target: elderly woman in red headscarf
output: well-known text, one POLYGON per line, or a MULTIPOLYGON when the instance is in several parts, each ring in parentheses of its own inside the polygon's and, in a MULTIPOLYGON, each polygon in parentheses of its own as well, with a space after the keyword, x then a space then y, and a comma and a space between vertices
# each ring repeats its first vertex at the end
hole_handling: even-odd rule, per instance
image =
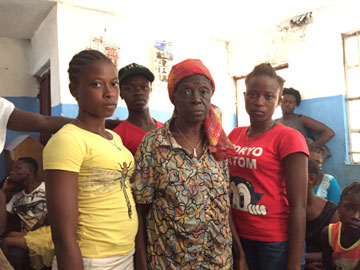
POLYGON ((135 262, 138 269, 232 269, 232 237, 229 218, 230 201, 229 196, 229 177, 226 159, 232 154, 233 148, 221 126, 221 112, 211 104, 211 98, 215 89, 215 84, 209 71, 199 59, 188 59, 173 66, 170 72, 168 82, 169 97, 175 108, 173 117, 162 127, 147 133, 139 147, 135 156, 136 166, 134 176, 134 190, 139 218, 139 229, 136 242, 136 251, 135 262))

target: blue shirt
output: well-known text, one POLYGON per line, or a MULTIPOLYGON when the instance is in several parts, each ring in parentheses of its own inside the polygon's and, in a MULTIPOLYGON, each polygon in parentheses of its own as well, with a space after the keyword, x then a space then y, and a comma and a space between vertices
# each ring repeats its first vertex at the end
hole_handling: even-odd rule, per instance
POLYGON ((314 190, 314 194, 320 197, 333 202, 337 205, 340 199, 341 191, 336 179, 331 175, 328 174, 324 174, 322 181, 319 186, 315 186, 314 190))

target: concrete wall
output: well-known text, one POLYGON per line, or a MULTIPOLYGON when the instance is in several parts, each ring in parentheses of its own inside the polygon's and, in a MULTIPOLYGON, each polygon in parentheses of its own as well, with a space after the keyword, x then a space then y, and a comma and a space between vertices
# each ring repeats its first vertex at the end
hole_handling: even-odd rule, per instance
MULTIPOLYGON (((39 112, 39 105, 36 97, 38 93, 38 84, 36 78, 31 75, 31 63, 30 59, 31 51, 31 44, 29 40, 21 40, 5 38, 0 38, 0 95, 7 98, 13 102, 15 106, 24 110, 35 112, 39 112)), ((5 161, 4 154, 0 154, 0 182, 5 176, 5 161)), ((13 138, 22 133, 16 132, 9 132, 7 134, 6 143, 10 142, 13 138)), ((31 134, 36 138, 38 134, 31 134)))
POLYGON ((30 60, 31 44, 29 40, 22 40, 6 38, 0 38, 0 60, 1 58, 0 67, 0 92, 1 96, 11 96, 15 97, 26 96, 30 96, 35 97, 38 93, 38 84, 36 79, 32 75, 30 69, 30 60))
MULTIPOLYGON (((130 17, 121 17, 110 14, 106 14, 95 11, 86 10, 58 3, 58 31, 59 73, 61 105, 53 108, 53 112, 72 117, 77 115, 77 106, 68 89, 68 76, 67 72, 68 64, 73 55, 89 46, 92 35, 106 31, 108 36, 120 44, 120 53, 119 68, 133 62, 139 63, 153 69, 153 47, 156 36, 163 40, 172 41, 174 45, 174 64, 188 58, 200 58, 210 70, 216 83, 216 89, 212 102, 223 110, 225 127, 228 132, 234 127, 235 115, 235 106, 228 100, 234 100, 235 91, 231 77, 228 73, 227 50, 225 42, 200 38, 196 34, 196 28, 185 33, 169 34, 152 27, 150 21, 148 27, 144 27, 143 23, 130 17), (150 27, 154 30, 149 31, 150 27)), ((153 92, 150 106, 152 115, 161 121, 165 121, 171 117, 173 107, 169 101, 166 86, 162 84, 153 84, 153 92)), ((118 108, 113 118, 127 119, 127 111, 125 103, 119 99, 118 108)))

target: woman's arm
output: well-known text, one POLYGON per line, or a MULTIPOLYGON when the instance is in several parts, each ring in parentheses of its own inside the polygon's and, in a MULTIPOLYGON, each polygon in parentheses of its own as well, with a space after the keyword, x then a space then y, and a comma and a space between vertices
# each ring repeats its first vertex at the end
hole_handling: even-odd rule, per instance
POLYGON ((138 232, 136 236, 135 243, 135 254, 134 258, 135 262, 135 269, 138 270, 147 270, 147 255, 146 251, 147 245, 146 224, 146 219, 149 209, 149 204, 137 204, 136 206, 138 217, 138 232))
POLYGON ((54 133, 60 129, 64 125, 74 120, 72 119, 59 116, 47 116, 22 110, 15 108, 9 118, 7 125, 8 129, 16 131, 35 132, 50 133, 54 133))
POLYGON ((306 116, 302 116, 302 120, 301 120, 304 127, 313 130, 319 134, 319 138, 312 143, 311 146, 321 146, 326 144, 335 134, 333 130, 324 124, 311 118, 306 116))
POLYGON ((81 252, 77 242, 77 236, 76 234, 78 222, 78 173, 58 170, 45 170, 46 195, 49 219, 52 230, 52 234, 58 266, 58 270, 71 270, 75 269, 80 270, 84 269, 81 252))
POLYGON ((326 226, 322 231, 322 269, 325 270, 332 270, 332 249, 329 243, 328 232, 329 226, 326 226))
POLYGON ((295 269, 299 270, 301 265, 305 237, 306 217, 307 193, 307 183, 308 171, 307 167, 308 157, 303 153, 293 153, 283 158, 283 165, 286 181, 286 188, 290 209, 288 229, 288 251, 287 270, 291 269, 295 269))
POLYGON ((236 270, 246 270, 248 269, 246 260, 244 252, 241 244, 240 239, 237 233, 235 225, 233 221, 231 208, 230 207, 229 218, 229 223, 232 234, 233 249, 233 260, 234 264, 233 269, 236 270))

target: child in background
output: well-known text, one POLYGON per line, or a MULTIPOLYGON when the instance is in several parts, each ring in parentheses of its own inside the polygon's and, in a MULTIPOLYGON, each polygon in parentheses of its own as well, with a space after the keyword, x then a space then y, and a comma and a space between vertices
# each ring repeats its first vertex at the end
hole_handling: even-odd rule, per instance
POLYGON ((320 172, 320 170, 316 162, 310 159, 309 158, 308 165, 308 194, 306 216, 306 263, 305 270, 321 270, 322 265, 321 242, 321 237, 322 231, 324 227, 331 223, 335 223, 339 221, 339 217, 337 211, 337 206, 332 202, 319 197, 315 195, 313 191, 316 183, 316 180, 320 172))
POLYGON ((229 169, 231 178, 233 219, 245 253, 249 269, 264 270, 300 269, 305 238, 305 223, 306 213, 308 148, 304 137, 296 130, 274 122, 272 118, 274 111, 280 102, 284 81, 276 72, 270 64, 263 63, 257 66, 246 78, 245 106, 250 118, 251 126, 235 128, 229 135, 237 153, 229 162, 229 169))
MULTIPOLYGON (((340 197, 341 193, 341 190, 336 178, 332 175, 320 172, 317 177, 314 189, 314 194, 324 199, 329 200, 338 205, 340 197)), ((324 161, 326 157, 326 149, 324 146, 320 147, 319 146, 309 147, 310 160, 311 159, 316 162, 320 170, 321 170, 324 161)))
POLYGON ((338 210, 340 222, 333 224, 331 224, 323 229, 322 236, 322 250, 323 254, 322 261, 324 270, 360 270, 360 182, 354 182, 346 187, 341 194, 338 210))

